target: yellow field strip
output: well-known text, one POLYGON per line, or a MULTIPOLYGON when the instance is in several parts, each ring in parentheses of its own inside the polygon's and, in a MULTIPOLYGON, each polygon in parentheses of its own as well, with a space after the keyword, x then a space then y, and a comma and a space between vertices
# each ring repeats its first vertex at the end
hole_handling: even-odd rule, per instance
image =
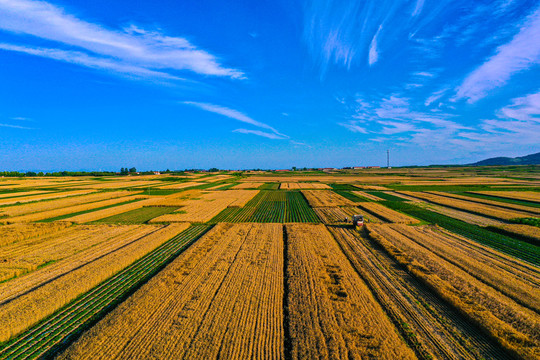
POLYGON ((302 190, 302 192, 306 198, 308 202, 311 207, 320 207, 343 206, 355 206, 355 203, 332 191, 324 190, 302 190))
POLYGON ((158 187, 161 189, 182 189, 184 188, 197 186, 205 184, 206 183, 200 182, 184 182, 180 183, 174 183, 170 185, 162 185, 158 187))
POLYGON ((329 185, 321 183, 297 183, 291 182, 293 183, 281 183, 280 185, 280 189, 296 190, 307 189, 332 189, 329 185))
POLYGON ((202 194, 199 199, 189 200, 181 202, 182 208, 175 212, 160 216, 150 221, 151 223, 172 222, 206 222, 210 220, 215 216, 228 207, 242 207, 258 193, 258 190, 227 190, 223 191, 207 192, 202 194))
POLYGON ((499 252, 493 249, 462 237, 432 226, 424 226, 412 227, 399 224, 387 226, 400 233, 462 269, 487 284, 525 306, 540 313, 540 269, 499 252))
POLYGON ((161 202, 163 200, 160 198, 152 198, 112 207, 105 209, 94 211, 64 219, 61 221, 68 221, 76 223, 85 223, 95 221, 111 216, 123 213, 129 211, 141 208, 145 206, 150 206, 155 205, 161 202))
POLYGON ((38 221, 78 212, 85 211, 101 207, 108 206, 128 201, 139 199, 143 199, 146 197, 134 195, 132 196, 119 197, 107 200, 98 201, 56 209, 23 215, 1 220, 7 223, 26 222, 38 221))
POLYGON ((0 200, 0 205, 8 205, 12 204, 21 203, 21 204, 34 201, 43 200, 62 198, 72 196, 88 194, 94 192, 93 190, 78 190, 74 191, 70 191, 51 193, 36 195, 27 196, 20 198, 16 198, 0 200))
POLYGON ((468 211, 479 214, 504 220, 508 220, 516 218, 529 217, 534 216, 534 213, 522 211, 506 209, 490 205, 483 204, 440 196, 422 192, 399 191, 398 193, 400 193, 432 202, 440 205, 452 207, 462 210, 468 211))
POLYGON ((352 191, 353 194, 363 197, 370 200, 378 201, 382 201, 385 200, 374 195, 361 191, 352 191))
MULTIPOLYGON (((537 359, 540 355, 540 346, 539 331, 540 317, 538 313, 519 304, 484 281, 491 278, 490 284, 505 280, 499 276, 511 276, 507 283, 528 273, 529 280, 524 279, 505 292, 520 291, 519 286, 529 282, 529 286, 534 288, 534 283, 538 284, 538 268, 534 273, 526 270, 533 268, 510 257, 499 262, 494 261, 499 254, 493 251, 491 255, 487 252, 479 251, 471 252, 472 247, 452 250, 459 241, 443 244, 437 244, 437 240, 433 241, 430 236, 425 236, 421 229, 392 225, 370 225, 370 236, 386 249, 397 261, 408 268, 409 272, 424 282, 442 297, 497 340, 501 346, 512 352, 518 357, 528 359, 537 359), (467 251, 477 255, 482 254, 483 258, 488 264, 475 263, 475 259, 466 259, 467 251), (514 272, 511 261, 518 269, 514 272), (411 236, 409 232, 419 231, 411 236), (436 246, 433 252, 429 249, 436 246)), ((524 296, 534 297, 533 303, 538 303, 538 285, 535 291, 524 296)), ((502 283, 498 288, 503 288, 502 283)))
POLYGON ((504 198, 521 200, 537 202, 540 202, 540 192, 514 191, 471 191, 471 193, 474 193, 486 195, 490 195, 504 198))
MULTIPOLYGON (((50 262, 54 262, 71 256, 87 248, 95 246, 108 238, 98 236, 106 230, 109 237, 120 233, 123 229, 114 229, 104 226, 90 226, 65 227, 48 224, 53 229, 58 230, 49 234, 45 234, 11 243, 0 248, 0 259, 4 259, 0 264, 0 281, 6 280, 16 276, 36 270, 38 267, 50 262)), ((37 224, 23 224, 29 228, 33 227, 44 228, 37 224)), ((0 237, 4 236, 0 231, 0 237)))
POLYGON ((416 359, 413 351, 406 345, 389 319, 366 285, 352 267, 334 239, 323 225, 291 224, 286 226, 288 249, 287 281, 289 289, 289 311, 292 359, 359 359, 363 358, 384 359, 416 359))
POLYGON ((386 191, 389 190, 385 187, 373 185, 364 185, 352 184, 356 187, 363 190, 373 190, 386 191))
POLYGON ((52 313, 81 294, 89 290, 104 280, 154 249, 188 227, 188 224, 178 224, 162 227, 145 226, 115 227, 121 229, 132 229, 119 233, 111 227, 114 237, 109 237, 106 231, 97 236, 108 238, 106 242, 86 250, 66 259, 24 276, 0 285, 0 293, 3 299, 0 303, 0 341, 4 341, 26 329, 52 313))
POLYGON ((538 208, 527 206, 509 203, 473 197, 455 194, 442 192, 432 191, 425 192, 428 193, 440 196, 473 202, 504 208, 521 211, 525 211, 535 215, 536 217, 540 216, 540 208, 538 208))
POLYGON ((387 221, 393 223, 397 223, 412 224, 419 223, 420 221, 407 215, 388 208, 382 204, 371 202, 361 202, 356 204, 359 208, 363 209, 374 215, 387 221))
POLYGON ((219 224, 210 231, 97 324, 84 334, 61 355, 58 359, 84 359, 90 356, 94 359, 218 359, 284 359, 283 296, 283 249, 282 226, 277 224, 219 224))
POLYGON ((0 208, 0 216, 4 215, 10 217, 14 217, 34 213, 42 212, 62 208, 109 199, 128 196, 137 194, 136 192, 122 191, 118 191, 116 192, 104 192, 58 199, 36 203, 18 205, 2 208, 0 208))
POLYGON ((71 225, 71 224, 63 222, 59 222, 57 223, 32 223, 30 224, 24 223, 5 225, 0 225, 0 247, 6 246, 23 240, 45 236, 52 233, 55 233, 71 225))
POLYGON ((32 190, 34 191, 16 192, 12 192, 8 193, 0 194, 0 199, 8 197, 22 197, 36 195, 46 193, 50 191, 40 190, 32 190))
POLYGON ((516 235, 528 238, 532 240, 536 240, 539 245, 540 243, 540 228, 535 226, 526 225, 518 224, 507 224, 503 225, 499 225, 495 227, 505 230, 504 231, 514 235, 516 235))
POLYGON ((231 189, 239 190, 246 189, 256 189, 265 183, 259 182, 244 182, 246 183, 241 183, 232 187, 231 189))

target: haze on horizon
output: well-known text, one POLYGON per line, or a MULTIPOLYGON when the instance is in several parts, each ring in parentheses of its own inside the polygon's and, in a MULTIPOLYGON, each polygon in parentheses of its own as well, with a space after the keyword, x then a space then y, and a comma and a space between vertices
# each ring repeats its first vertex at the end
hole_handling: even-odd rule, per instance
POLYGON ((206 0, 192 2, 158 1, 66 1, 0 0, 0 170, 117 170, 122 166, 135 166, 139 169, 329 167, 385 165, 387 148, 391 150, 393 166, 468 163, 495 156, 520 156, 540 151, 540 5, 537 1, 515 0, 472 1, 428 0, 377 1, 373 0, 339 2, 328 0, 239 2, 206 0))

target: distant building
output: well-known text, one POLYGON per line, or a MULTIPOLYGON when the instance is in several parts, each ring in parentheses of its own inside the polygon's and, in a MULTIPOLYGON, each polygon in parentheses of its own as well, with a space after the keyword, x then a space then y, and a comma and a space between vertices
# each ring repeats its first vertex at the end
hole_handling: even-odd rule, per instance
POLYGON ((154 171, 154 173, 153 171, 154 175, 158 175, 162 174, 158 171, 154 171))

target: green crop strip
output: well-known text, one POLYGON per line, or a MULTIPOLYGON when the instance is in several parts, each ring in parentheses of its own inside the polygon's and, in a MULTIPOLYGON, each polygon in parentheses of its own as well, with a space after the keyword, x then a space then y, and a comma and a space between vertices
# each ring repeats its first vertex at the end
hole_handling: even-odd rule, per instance
POLYGON ((106 209, 135 202, 143 200, 144 199, 134 199, 127 201, 118 203, 106 206, 96 208, 77 212, 59 216, 46 219, 39 221, 40 222, 46 222, 44 223, 62 220, 72 217, 88 213, 106 209))
POLYGON ((385 192, 379 191, 366 191, 366 193, 368 193, 383 199, 389 201, 404 201, 406 200, 402 198, 385 192))
MULTIPOLYGON (((349 191, 341 190, 334 190, 334 192, 344 197, 349 200, 350 200, 354 202, 367 202, 374 201, 364 197, 354 194, 349 191)), ((355 190, 358 191, 358 189, 355 190)))
POLYGON ((474 193, 464 192, 459 194, 467 196, 471 197, 476 198, 478 198, 496 201, 501 202, 514 204, 532 207, 540 207, 540 202, 536 202, 524 200, 515 199, 511 199, 497 196, 497 195, 478 194, 474 193))
POLYGON ((278 190, 280 185, 280 183, 266 183, 262 185, 257 189, 264 190, 278 190))
POLYGON ((411 204, 403 202, 386 201, 381 203, 390 208, 407 214, 430 223, 436 224, 450 231, 486 245, 505 253, 529 262, 536 265, 540 265, 540 249, 539 247, 515 238, 496 233, 481 227, 464 222, 411 204))
POLYGON ((180 208, 179 207, 161 206, 159 207, 143 207, 105 218, 92 222, 92 224, 144 224, 150 220, 162 215, 171 213, 180 208))
POLYGON ((131 294, 208 231, 212 227, 207 225, 195 225, 190 227, 141 258, 79 297, 36 325, 12 339, 0 345, 0 359, 26 359, 51 358, 60 350, 66 347, 82 332, 94 324, 117 305, 131 294))
POLYGON ((228 208, 224 210, 210 221, 210 223, 225 222, 230 222, 234 223, 243 222, 277 223, 294 222, 301 222, 318 223, 319 219, 314 212, 309 206, 302 193, 295 191, 268 191, 262 190, 242 208, 228 208))

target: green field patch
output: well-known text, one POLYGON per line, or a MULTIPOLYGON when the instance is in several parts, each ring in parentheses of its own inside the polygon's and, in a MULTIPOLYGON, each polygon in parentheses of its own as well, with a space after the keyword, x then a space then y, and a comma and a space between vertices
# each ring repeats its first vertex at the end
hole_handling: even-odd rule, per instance
MULTIPOLYGON (((354 194, 350 191, 340 190, 334 190, 334 192, 344 197, 345 198, 354 202, 368 202, 373 201, 373 200, 354 194)), ((358 189, 355 190, 358 191, 358 189)))
POLYGON ((77 212, 59 216, 46 219, 37 222, 46 222, 44 223, 63 220, 72 217, 88 213, 106 209, 114 207, 131 203, 143 200, 144 199, 133 199, 135 200, 131 200, 106 206, 101 207, 82 211, 77 212))
POLYGON ((275 223, 298 222, 318 223, 319 219, 309 205, 301 192, 297 191, 274 191, 262 190, 242 208, 228 208, 224 210, 210 221, 210 223, 225 222, 230 222, 234 223, 243 222, 275 223))
POLYGON ((511 255, 536 265, 540 265, 540 247, 531 244, 520 239, 500 234, 479 226, 470 224, 457 219, 428 210, 406 202, 386 201, 381 203, 390 208, 407 214, 430 223, 438 225, 447 230, 496 249, 507 254, 511 255))
POLYGON ((143 189, 137 189, 139 190, 143 190, 142 192, 137 194, 144 195, 154 195, 158 196, 169 195, 181 192, 185 190, 186 189, 161 189, 149 188, 145 188, 143 189))
POLYGON ((496 201, 501 202, 514 204, 527 206, 540 208, 540 202, 528 201, 526 200, 512 199, 501 197, 499 197, 495 195, 479 194, 466 192, 463 192, 459 194, 462 195, 471 197, 483 199, 496 201))
POLYGON ((391 194, 386 192, 378 191, 367 191, 365 192, 388 201, 406 201, 406 200, 402 198, 391 194))
POLYGON ((516 218, 511 220, 511 222, 518 224, 521 224, 533 226, 540 227, 540 218, 534 217, 531 217, 527 218, 516 218))
POLYGON ((280 183, 266 183, 262 185, 257 189, 262 190, 278 190, 280 186, 280 183))
POLYGON ((329 183, 331 184, 327 184, 334 190, 341 191, 359 191, 360 189, 353 185, 349 184, 333 183, 329 183))
POLYGON ((234 182, 233 183, 227 184, 223 186, 217 187, 210 190, 219 190, 217 191, 227 190, 239 184, 240 183, 234 182))
POLYGON ((132 210, 105 218, 92 222, 92 224, 143 224, 159 216, 171 213, 180 208, 179 207, 165 206, 160 206, 158 207, 144 207, 137 209, 132 210))

